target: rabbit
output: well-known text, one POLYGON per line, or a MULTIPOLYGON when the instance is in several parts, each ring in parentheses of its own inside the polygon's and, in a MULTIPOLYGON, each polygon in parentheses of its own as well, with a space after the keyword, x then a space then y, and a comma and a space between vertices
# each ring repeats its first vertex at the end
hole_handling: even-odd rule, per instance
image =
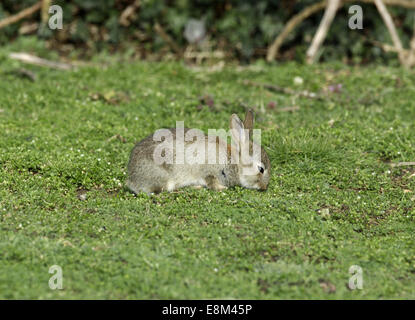
MULTIPOLYGON (((160 153, 166 160, 170 156, 170 161, 160 162, 155 156, 157 150, 160 146, 161 140, 157 136, 157 131, 136 144, 131 152, 128 166, 127 187, 135 194, 142 192, 150 194, 166 191, 170 192, 186 186, 192 186, 196 188, 206 187, 213 190, 220 191, 236 185, 251 189, 266 190, 270 179, 271 165, 267 154, 264 149, 252 140, 252 136, 254 120, 253 110, 248 110, 243 123, 235 113, 230 116, 231 145, 217 136, 206 136, 202 131, 200 141, 192 139, 183 141, 183 137, 195 129, 181 128, 163 129, 171 138, 170 142, 175 142, 171 146, 160 153), (190 152, 198 162, 184 161, 180 162, 176 151, 182 147, 185 154, 190 152), (218 151, 213 153, 215 157, 213 164, 208 158, 210 153, 205 150, 218 151), (252 151, 256 147, 261 157, 254 157, 252 151), (242 150, 249 149, 250 153, 242 153, 242 150), (204 150, 204 154, 198 151, 194 152, 194 149, 204 150)), ((166 142, 166 136, 163 142, 166 142)))

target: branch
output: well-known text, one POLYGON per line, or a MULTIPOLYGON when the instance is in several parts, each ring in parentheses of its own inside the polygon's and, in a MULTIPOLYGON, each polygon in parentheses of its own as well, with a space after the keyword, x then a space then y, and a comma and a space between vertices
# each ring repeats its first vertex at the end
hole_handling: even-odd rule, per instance
POLYGON ((292 112, 300 110, 300 107, 298 106, 294 106, 290 107, 286 107, 275 110, 278 112, 292 112))
POLYGON ((415 162, 399 162, 397 163, 390 163, 391 167, 395 167, 408 166, 415 166, 415 162))
POLYGON ((23 10, 20 12, 14 15, 8 17, 0 21, 0 29, 1 29, 7 26, 31 15, 37 11, 41 8, 42 3, 40 0, 39 2, 28 8, 23 10))
POLYGON ((413 29, 413 34, 412 38, 410 42, 410 50, 408 56, 408 60, 407 62, 409 67, 411 67, 415 65, 415 12, 413 15, 414 22, 413 29))
MULTIPOLYGON (((278 55, 279 50, 282 44, 295 27, 312 15, 322 10, 326 7, 327 1, 328 0, 324 0, 305 8, 299 13, 295 15, 288 21, 284 27, 283 31, 279 34, 267 51, 267 61, 270 62, 274 60, 278 55)), ((392 6, 399 6, 411 9, 415 9, 415 1, 411 0, 384 0, 384 4, 392 6)), ((356 3, 354 2, 372 3, 373 5, 374 0, 343 0, 343 3, 351 2, 356 3)))
POLYGON ((44 66, 57 69, 65 70, 69 70, 73 68, 73 66, 69 64, 60 62, 48 61, 50 60, 43 59, 36 56, 25 53, 9 53, 9 58, 21 61, 27 63, 42 66, 44 66))
POLYGON ((46 25, 49 18, 49 8, 51 4, 51 0, 42 0, 41 15, 41 23, 44 25, 46 25))
POLYGON ((39 24, 38 22, 35 22, 31 23, 26 23, 28 24, 23 23, 21 27, 18 29, 19 35, 24 35, 33 33, 39 28, 39 24))
POLYGON ((389 32, 392 39, 392 41, 395 47, 398 52, 399 59, 402 65, 406 65, 406 61, 404 51, 403 53, 403 48, 402 44, 398 35, 393 21, 386 7, 382 1, 383 0, 373 0, 389 32))
POLYGON ((155 31, 159 34, 162 39, 170 46, 172 50, 176 52, 179 56, 182 56, 182 51, 179 46, 175 43, 173 39, 169 36, 158 22, 156 22, 154 26, 155 31))
POLYGON ((248 80, 246 80, 243 82, 245 85, 249 85, 257 87, 262 87, 271 91, 292 95, 296 95, 307 98, 314 99, 321 99, 321 95, 320 97, 317 93, 306 91, 296 91, 292 89, 285 87, 281 87, 276 85, 259 83, 248 80))
POLYGON ((324 41, 325 38, 334 18, 339 7, 342 1, 339 0, 329 0, 323 17, 317 31, 309 48, 306 53, 307 57, 307 63, 313 63, 319 48, 324 41))
POLYGON ((274 41, 272 45, 269 47, 266 58, 268 62, 273 61, 278 54, 279 49, 286 38, 295 27, 310 16, 326 7, 326 0, 317 3, 312 5, 306 8, 296 15, 293 16, 287 23, 282 31, 274 41))
POLYGON ((12 70, 5 73, 8 74, 13 74, 19 76, 23 78, 26 78, 34 82, 36 81, 37 77, 35 73, 29 70, 22 68, 18 68, 20 69, 12 70))
MULTIPOLYGON (((387 52, 399 53, 400 52, 395 46, 385 43, 372 39, 371 39, 364 36, 363 37, 364 40, 369 42, 375 46, 376 46, 380 48, 384 51, 387 52)), ((401 50, 407 54, 408 52, 406 49, 401 50)))
POLYGON ((119 19, 119 23, 124 26, 129 26, 130 24, 130 18, 133 17, 136 11, 140 6, 141 5, 141 1, 139 0, 135 0, 133 4, 129 5, 121 14, 119 19))

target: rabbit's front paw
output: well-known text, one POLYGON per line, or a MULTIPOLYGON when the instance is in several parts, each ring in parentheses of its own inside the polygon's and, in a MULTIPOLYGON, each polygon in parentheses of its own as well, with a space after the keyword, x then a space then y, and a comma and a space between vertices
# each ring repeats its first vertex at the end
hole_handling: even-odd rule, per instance
POLYGON ((226 189, 227 187, 221 184, 219 180, 214 176, 212 175, 210 175, 205 178, 206 184, 208 188, 217 191, 222 191, 226 189))

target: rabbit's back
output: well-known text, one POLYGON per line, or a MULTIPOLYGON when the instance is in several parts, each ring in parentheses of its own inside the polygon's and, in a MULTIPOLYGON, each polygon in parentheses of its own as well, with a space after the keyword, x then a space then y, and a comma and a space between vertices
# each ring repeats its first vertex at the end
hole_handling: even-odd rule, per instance
POLYGON ((155 158, 157 155, 157 147, 161 142, 155 140, 155 134, 150 135, 139 142, 135 145, 131 153, 128 168, 128 176, 127 185, 133 192, 137 193, 141 191, 148 193, 166 191, 171 191, 182 187, 191 185, 200 186, 206 186, 206 177, 216 175, 228 160, 227 147, 227 143, 218 137, 214 137, 210 139, 204 134, 200 133, 199 138, 194 141, 185 141, 183 138, 190 129, 186 128, 182 129, 170 128, 169 131, 172 139, 171 150, 171 161, 158 164, 155 158), (211 155, 213 150, 215 151, 214 158, 209 158, 209 151, 211 155))

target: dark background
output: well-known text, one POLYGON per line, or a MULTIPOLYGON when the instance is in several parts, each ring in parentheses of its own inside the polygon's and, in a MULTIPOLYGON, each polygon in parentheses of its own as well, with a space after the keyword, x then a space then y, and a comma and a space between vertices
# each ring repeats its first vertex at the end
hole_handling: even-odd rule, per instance
MULTIPOLYGON (((190 18, 205 21, 206 33, 203 50, 218 50, 224 53, 226 59, 236 59, 243 63, 265 58, 267 48, 281 31, 285 23, 295 14, 317 1, 275 0, 248 0, 244 1, 230 0, 162 0, 75 0, 71 1, 57 0, 51 2, 63 8, 63 29, 58 31, 42 27, 39 11, 29 17, 0 30, 0 46, 12 41, 21 36, 35 35, 48 40, 48 48, 55 50, 64 55, 73 54, 86 58, 105 49, 110 53, 130 51, 133 57, 160 59, 175 52, 155 30, 154 26, 157 22, 181 49, 185 50, 188 44, 184 36, 184 29, 190 18), (133 14, 124 22, 120 22, 120 17, 127 7, 136 3, 136 7, 133 14)), ((397 63, 395 54, 383 52, 380 48, 373 45, 368 39, 379 41, 385 43, 391 43, 389 35, 374 5, 358 2, 346 4, 339 10, 324 44, 320 61, 338 60, 348 63, 366 63, 370 62, 397 63), (348 25, 348 8, 354 4, 361 5, 364 13, 363 30, 349 30, 348 25)), ((279 60, 304 60, 305 52, 321 19, 323 10, 307 19, 292 32, 281 49, 279 60)), ((408 9, 392 6, 388 6, 405 47, 407 47, 412 35, 414 14, 408 9)), ((0 20, 36 3, 36 0, 0 0, 0 20)))

